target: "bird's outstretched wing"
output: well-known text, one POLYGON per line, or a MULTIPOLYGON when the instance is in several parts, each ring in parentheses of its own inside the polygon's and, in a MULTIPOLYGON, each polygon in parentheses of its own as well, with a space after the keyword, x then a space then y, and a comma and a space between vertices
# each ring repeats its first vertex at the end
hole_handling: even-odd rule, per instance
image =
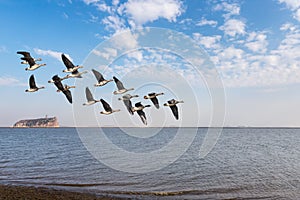
POLYGON ((105 100, 101 99, 100 100, 101 102, 105 111, 110 112, 112 111, 112 108, 110 106, 105 100))
POLYGON ((113 77, 113 78, 117 86, 118 90, 125 89, 125 87, 124 87, 122 82, 114 76, 113 77))
POLYGON ((70 90, 63 90, 63 92, 70 104, 71 103, 72 105, 72 95, 70 90))
POLYGON ((134 114, 132 110, 132 102, 128 99, 124 100, 123 101, 129 113, 132 115, 134 114))
POLYGON ((93 95, 92 94, 88 87, 86 87, 86 97, 87 101, 94 101, 93 95))
POLYGON ((135 107, 141 107, 142 106, 141 102, 137 102, 136 104, 135 102, 135 107))
POLYGON ((169 107, 171 108, 173 114, 177 121, 179 119, 178 112, 178 107, 175 105, 169 107))
POLYGON ((147 125, 147 121, 145 113, 143 110, 138 110, 137 112, 141 119, 144 124, 147 125))
POLYGON ((98 82, 104 81, 106 79, 104 79, 102 74, 94 69, 92 69, 92 71, 96 78, 98 82))
POLYGON ((63 54, 61 55, 64 65, 68 68, 66 69, 70 69, 75 67, 73 63, 63 54))
POLYGON ((17 54, 20 54, 24 56, 24 57, 21 58, 21 60, 23 60, 27 61, 30 66, 33 66, 35 63, 34 59, 32 58, 29 52, 22 51, 18 51, 17 54))
POLYGON ((36 85, 34 75, 31 75, 29 80, 29 84, 30 88, 36 88, 36 85))
POLYGON ((64 91, 65 89, 62 83, 61 82, 61 77, 60 79, 58 75, 54 75, 52 78, 52 81, 53 79, 55 86, 59 89, 57 90, 64 91))
POLYGON ((150 98, 150 99, 157 109, 159 108, 159 103, 157 97, 153 97, 155 98, 150 98))
MULTIPOLYGON (((29 52, 23 51, 18 51, 17 54, 20 54, 24 56, 24 58, 28 57, 31 58, 31 56, 29 52)), ((21 57, 21 59, 22 59, 22 58, 21 57)))

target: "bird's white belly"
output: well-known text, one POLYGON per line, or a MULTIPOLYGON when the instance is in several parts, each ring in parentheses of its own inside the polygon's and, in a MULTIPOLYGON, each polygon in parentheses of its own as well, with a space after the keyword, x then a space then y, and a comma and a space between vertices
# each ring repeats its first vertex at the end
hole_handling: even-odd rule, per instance
POLYGON ((35 65, 28 67, 27 70, 32 71, 40 67, 38 64, 35 64, 35 65))
POLYGON ((26 91, 28 92, 34 92, 38 90, 34 88, 33 88, 31 88, 26 91))
POLYGON ((122 90, 118 90, 113 93, 117 94, 122 94, 128 91, 126 90, 128 89, 120 89, 122 90))
POLYGON ((113 112, 111 112, 103 111, 99 113, 103 114, 108 115, 112 113, 113 112))

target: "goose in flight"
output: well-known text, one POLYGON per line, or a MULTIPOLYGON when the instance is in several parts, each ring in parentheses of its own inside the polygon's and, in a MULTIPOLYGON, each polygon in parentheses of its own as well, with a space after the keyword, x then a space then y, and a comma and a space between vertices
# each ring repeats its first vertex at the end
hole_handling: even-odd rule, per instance
POLYGON ((159 109, 159 103, 157 97, 157 96, 162 95, 164 95, 164 93, 149 93, 149 94, 144 96, 144 99, 150 99, 156 108, 159 109))
POLYGON ((20 54, 24 56, 20 59, 24 61, 21 62, 21 64, 29 64, 29 67, 25 68, 26 72, 27 70, 32 71, 39 68, 39 67, 47 65, 45 64, 39 64, 34 61, 41 61, 41 59, 40 58, 36 59, 32 58, 29 52, 22 51, 18 51, 17 54, 20 54))
POLYGON ((86 87, 86 90, 85 90, 87 102, 82 104, 85 105, 92 105, 98 102, 100 102, 100 100, 96 100, 94 99, 92 94, 88 87, 86 87))
POLYGON ((134 90, 134 88, 131 88, 127 89, 124 87, 122 82, 114 76, 113 77, 113 78, 115 82, 118 89, 119 90, 114 91, 113 94, 122 94, 128 92, 126 91, 134 90))
POLYGON ((35 61, 42 61, 42 59, 40 58, 34 59, 36 58, 31 57, 30 53, 25 51, 18 51, 17 54, 20 54, 24 56, 20 59, 24 61, 21 62, 21 64, 30 64, 25 60, 29 59, 33 59, 35 61))
POLYGON ((113 110, 112 109, 110 106, 105 100, 101 99, 100 100, 101 102, 105 111, 101 111, 100 114, 104 114, 107 115, 111 114, 115 112, 119 112, 120 110, 121 109, 113 110))
POLYGON ((92 69, 92 71, 97 80, 97 83, 93 85, 96 87, 103 86, 112 81, 114 80, 110 79, 108 80, 104 79, 104 78, 102 74, 94 69, 92 69))
MULTIPOLYGON (((57 79, 56 77, 56 80, 60 80, 61 81, 67 78, 61 78, 57 76, 59 75, 55 75, 59 78, 57 79)), ((52 83, 56 82, 52 79, 48 81, 48 83, 52 83)))
POLYGON ((61 82, 61 78, 58 77, 58 75, 54 75, 52 78, 53 81, 55 85, 59 91, 63 92, 63 93, 66 97, 70 104, 71 103, 72 105, 72 96, 71 92, 67 86, 64 87, 61 82))
POLYGON ((79 72, 78 70, 74 70, 73 72, 69 74, 64 77, 63 78, 63 79, 74 78, 82 78, 82 76, 80 75, 87 73, 87 71, 79 72))
POLYGON ((63 72, 70 73, 71 73, 79 69, 79 68, 83 68, 83 66, 78 66, 80 65, 75 66, 64 54, 61 54, 61 57, 63 62, 67 69, 63 70, 63 72))
POLYGON ((29 86, 30 88, 25 90, 25 92, 35 92, 39 90, 39 89, 43 89, 46 87, 41 86, 43 87, 37 87, 35 81, 34 75, 31 75, 29 79, 29 86))
POLYGON ((147 121, 146 116, 143 110, 144 108, 149 107, 151 106, 149 105, 145 105, 145 106, 140 103, 142 102, 139 102, 134 105, 136 106, 132 108, 132 111, 136 111, 137 113, 140 117, 142 121, 145 125, 147 125, 147 121))
POLYGON ((179 119, 178 112, 178 108, 176 104, 180 103, 184 103, 184 101, 178 101, 174 99, 171 99, 173 100, 169 100, 166 104, 165 102, 164 106, 169 106, 171 109, 173 114, 177 121, 179 119))
MULTIPOLYGON (((64 86, 64 90, 68 90, 72 88, 77 88, 74 86, 70 86, 65 84, 64 86)), ((62 91, 58 89, 57 88, 57 92, 64 92, 62 91)))
POLYGON ((140 96, 136 95, 125 94, 122 98, 118 98, 118 100, 123 100, 123 102, 129 113, 132 115, 134 114, 132 110, 132 103, 130 99, 135 97, 139 97, 140 96))

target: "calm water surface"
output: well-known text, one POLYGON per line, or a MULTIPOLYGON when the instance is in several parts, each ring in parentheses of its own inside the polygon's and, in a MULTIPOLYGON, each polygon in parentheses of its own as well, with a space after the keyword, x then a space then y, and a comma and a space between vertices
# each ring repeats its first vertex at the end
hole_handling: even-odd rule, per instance
MULTIPOLYGON (((200 127, 192 144, 184 154, 176 161, 170 165, 160 170, 142 174, 127 173, 111 169, 94 158, 86 149, 82 143, 75 128, 41 129, 22 129, 0 128, 0 184, 31 185, 103 194, 115 197, 120 197, 140 199, 228 199, 232 198, 245 199, 300 199, 300 129, 254 129, 250 128, 234 129, 224 129, 214 149, 203 159, 198 159, 199 149, 207 130, 200 127)), ((123 133, 121 129, 115 128, 105 128, 106 135, 114 143, 127 151, 138 152, 149 152, 161 148, 173 139, 176 133, 176 128, 164 128, 157 134, 148 138, 137 138, 123 133)), ((128 131, 135 131, 139 129, 129 128, 128 131)), ((98 129, 87 129, 87 131, 98 131, 98 129)), ((189 134, 188 128, 185 133, 189 134)))

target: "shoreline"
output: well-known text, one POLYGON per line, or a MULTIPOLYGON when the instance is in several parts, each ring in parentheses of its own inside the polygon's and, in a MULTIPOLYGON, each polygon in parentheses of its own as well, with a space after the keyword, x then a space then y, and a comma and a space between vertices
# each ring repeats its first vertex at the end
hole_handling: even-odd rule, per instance
POLYGON ((58 189, 47 188, 45 187, 26 186, 12 185, 8 185, 0 184, 0 199, 11 200, 23 199, 34 200, 38 199, 49 200, 83 200, 81 199, 90 200, 119 200, 124 198, 120 198, 105 196, 103 195, 101 196, 91 193, 76 192, 58 189))

